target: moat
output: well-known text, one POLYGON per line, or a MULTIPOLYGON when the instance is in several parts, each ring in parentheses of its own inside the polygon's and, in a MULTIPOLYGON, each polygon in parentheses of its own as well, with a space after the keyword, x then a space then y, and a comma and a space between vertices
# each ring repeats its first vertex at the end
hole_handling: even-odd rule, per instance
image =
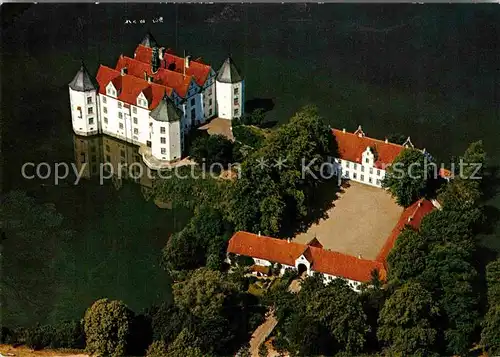
MULTIPOLYGON (((149 182, 107 180, 102 186, 92 174, 73 185, 73 176, 55 187, 53 180, 26 180, 21 175, 21 167, 25 162, 73 163, 82 149, 71 128, 67 86, 83 58, 92 74, 100 63, 113 64, 120 53, 131 54, 148 29, 160 41, 181 53, 186 50, 217 68, 229 54, 238 62, 245 79, 249 106, 267 106, 267 121, 285 122, 302 105, 314 103, 331 126, 353 130, 360 124, 369 136, 378 137, 396 133, 411 135, 412 141, 444 162, 462 153, 471 141, 483 139, 492 166, 500 164, 499 122, 499 84, 498 63, 486 62, 486 58, 499 58, 500 16, 495 5, 483 4, 474 8, 455 6, 453 13, 445 6, 403 7, 396 13, 387 6, 362 7, 354 5, 327 7, 323 5, 240 5, 236 6, 212 5, 50 5, 37 4, 30 7, 2 31, 2 122, 3 192, 18 189, 26 192, 40 203, 50 203, 64 218, 64 224, 74 231, 72 239, 61 242, 40 241, 36 245, 7 237, 2 243, 2 323, 7 325, 43 323, 81 317, 85 309, 96 299, 105 296, 122 300, 137 312, 170 297, 170 278, 159 266, 161 250, 171 233, 181 229, 191 214, 180 209, 159 209, 148 195, 149 182), (137 24, 125 24, 127 19, 137 19, 137 24), (161 15, 163 23, 152 23, 161 15)), ((499 250, 498 233, 483 238, 485 245, 499 250)), ((124 144, 125 158, 133 160, 136 149, 124 144)), ((121 161, 121 142, 111 142, 116 158, 121 161)), ((500 209, 500 196, 491 195, 492 211, 500 209)))

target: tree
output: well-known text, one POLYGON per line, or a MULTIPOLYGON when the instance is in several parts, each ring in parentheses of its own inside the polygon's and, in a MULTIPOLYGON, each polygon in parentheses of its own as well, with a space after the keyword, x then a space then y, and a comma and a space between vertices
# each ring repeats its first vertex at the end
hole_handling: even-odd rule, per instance
POLYGON ((489 263, 486 267, 486 274, 488 297, 488 302, 490 306, 496 305, 500 305, 500 258, 496 260, 489 263))
POLYGON ((147 351, 146 353, 146 357, 164 357, 167 353, 167 346, 164 341, 159 340, 161 341, 155 341, 149 346, 147 351))
POLYGON ((336 341, 337 345, 342 346, 342 349, 350 353, 356 353, 361 351, 366 341, 366 335, 369 330, 364 312, 358 296, 342 279, 337 279, 322 288, 312 291, 308 300, 306 307, 306 312, 317 321, 326 326, 336 341))
POLYGON ((168 348, 167 353, 164 357, 209 357, 209 355, 203 352, 197 347, 193 347, 195 336, 187 329, 183 329, 172 344, 168 348))
POLYGON ((245 115, 243 118, 243 123, 247 125, 254 125, 258 126, 262 124, 264 122, 265 116, 265 112, 263 108, 258 108, 253 110, 250 114, 245 115))
POLYGON ((473 333, 479 323, 478 300, 478 295, 474 288, 476 284, 477 273, 470 263, 470 253, 466 247, 452 243, 445 243, 434 246, 427 257, 426 268, 419 279, 422 285, 434 293, 434 300, 438 302, 442 314, 440 325, 444 332, 444 338, 449 353, 462 355, 468 351, 472 342, 473 333))
POLYGON ((488 292, 488 299, 489 309, 482 323, 481 342, 486 348, 491 355, 496 355, 500 354, 500 258, 489 263, 486 268, 486 276, 488 292))
POLYGON ((380 340, 388 343, 391 351, 403 355, 410 356, 427 356, 431 355, 430 351, 433 351, 438 332, 433 326, 433 320, 438 314, 439 310, 430 293, 422 287, 419 283, 412 282, 404 285, 393 293, 386 301, 380 313, 378 336, 380 340))
POLYGON ((426 253, 428 249, 427 243, 420 234, 411 228, 407 227, 399 234, 394 247, 390 252, 387 259, 389 270, 389 281, 405 282, 412 278, 419 276, 425 268, 425 263, 426 253))
POLYGON ((267 357, 269 352, 267 347, 264 341, 259 347, 258 350, 259 357, 267 357))
POLYGON ((440 193, 439 197, 443 207, 447 207, 455 209, 467 209, 473 206, 478 202, 482 195, 481 188, 481 179, 484 174, 484 165, 486 161, 486 154, 483 147, 482 141, 478 141, 470 144, 464 154, 460 159, 459 168, 454 171, 455 177, 440 193))
POLYGON ((237 293, 237 285, 227 279, 223 273, 205 268, 199 268, 193 272, 189 278, 185 281, 174 284, 173 289, 174 297, 176 305, 188 311, 195 316, 200 317, 211 317, 219 315, 222 311, 224 303, 230 294, 237 293))
POLYGON ((405 149, 397 156, 392 165, 387 168, 385 177, 382 182, 382 186, 389 189, 392 195, 401 206, 408 207, 420 197, 424 196, 428 181, 431 172, 428 170, 429 162, 426 156, 420 150, 408 148, 405 149))
POLYGON ((126 344, 133 316, 132 312, 123 302, 115 300, 111 301, 107 299, 99 299, 86 312, 84 318, 84 327, 86 339, 86 344, 88 352, 101 355, 118 356, 123 356, 126 351, 126 344))
POLYGON ((190 149, 190 155, 197 163, 201 164, 205 161, 207 165, 211 165, 215 163, 220 163, 223 167, 227 167, 228 164, 232 162, 233 142, 222 135, 211 135, 207 136, 202 136, 195 139, 190 149))

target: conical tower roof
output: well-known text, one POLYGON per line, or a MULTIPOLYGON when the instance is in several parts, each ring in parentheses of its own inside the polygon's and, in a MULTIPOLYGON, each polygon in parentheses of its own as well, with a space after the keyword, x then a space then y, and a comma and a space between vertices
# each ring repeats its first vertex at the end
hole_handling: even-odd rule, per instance
POLYGON ((229 56, 224 62, 220 69, 219 69, 217 77, 217 81, 224 83, 235 83, 240 82, 242 81, 242 77, 240 76, 239 71, 233 61, 229 56))
POLYGON ((159 46, 158 45, 157 41, 156 41, 150 32, 147 32, 142 41, 141 40, 141 45, 151 48, 159 46))
POLYGON ((169 97, 165 95, 159 103, 156 108, 151 111, 150 115, 155 121, 172 122, 179 121, 183 113, 177 108, 173 102, 169 97))
POLYGON ((70 88, 76 91, 81 91, 83 92, 92 90, 96 90, 98 86, 94 79, 90 75, 82 61, 80 69, 77 73, 73 79, 69 84, 70 88))

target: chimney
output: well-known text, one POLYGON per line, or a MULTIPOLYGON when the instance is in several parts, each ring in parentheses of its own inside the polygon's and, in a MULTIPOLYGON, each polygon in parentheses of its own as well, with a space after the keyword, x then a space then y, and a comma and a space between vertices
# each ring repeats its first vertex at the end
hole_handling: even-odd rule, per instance
POLYGON ((165 48, 163 47, 162 46, 159 50, 159 57, 160 61, 162 61, 164 56, 164 52, 165 48))
POLYGON ((290 243, 291 241, 291 239, 289 238, 287 238, 287 242, 290 243))
POLYGON ((258 231, 258 235, 260 238, 261 234, 261 231, 258 231))
POLYGON ((144 71, 144 80, 148 80, 148 76, 146 71, 144 71))
POLYGON ((128 69, 127 67, 123 67, 121 70, 121 75, 123 76, 127 74, 128 73, 128 69))
POLYGON ((411 215, 408 219, 408 223, 412 221, 413 219, 413 218, 411 215))
POLYGON ((357 259, 362 259, 362 255, 360 254, 359 253, 357 257, 359 258, 357 259))
POLYGON ((346 133, 346 129, 344 127, 342 130, 343 133, 346 133))
POLYGON ((189 68, 190 64, 190 59, 191 55, 190 57, 189 55, 185 57, 185 67, 188 68, 189 68))
POLYGON ((153 79, 153 77, 151 76, 146 76, 148 77, 147 80, 149 84, 151 84, 153 79))
POLYGON ((422 205, 422 201, 419 201, 418 203, 418 207, 421 207, 422 205))
POLYGON ((389 143, 388 139, 386 137, 385 139, 385 143, 389 143))

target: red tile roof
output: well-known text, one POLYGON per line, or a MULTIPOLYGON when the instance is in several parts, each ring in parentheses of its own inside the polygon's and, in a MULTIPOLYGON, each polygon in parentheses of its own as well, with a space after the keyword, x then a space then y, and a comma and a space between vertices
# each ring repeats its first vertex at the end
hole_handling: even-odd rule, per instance
POLYGON ((148 100, 150 110, 156 107, 165 94, 170 95, 173 89, 156 84, 147 82, 146 80, 138 78, 132 75, 121 75, 120 71, 101 65, 99 68, 97 75, 97 80, 99 84, 99 93, 105 95, 106 95, 106 86, 109 84, 110 80, 118 91, 118 98, 119 100, 132 105, 137 105, 137 97, 142 91, 148 100))
POLYGON ((343 130, 333 129, 332 130, 338 144, 339 154, 341 159, 347 160, 352 162, 361 163, 362 158, 362 154, 368 146, 375 150, 377 157, 375 164, 375 167, 385 169, 390 164, 391 164, 398 155, 404 148, 404 146, 375 139, 353 133, 345 132, 343 130))
POLYGON ((317 272, 345 278, 356 281, 367 282, 371 280, 371 274, 373 270, 377 269, 382 280, 386 279, 386 259, 401 231, 407 224, 417 230, 424 216, 433 210, 434 206, 429 200, 421 199, 413 204, 405 210, 375 260, 362 259, 349 255, 324 249, 315 238, 306 245, 279 239, 263 236, 241 231, 235 233, 229 242, 227 251, 231 253, 248 256, 295 267, 295 260, 302 255, 311 263, 311 269, 317 272))
POLYGON ((253 257, 291 266, 295 266, 295 260, 303 254, 312 264, 311 269, 318 272, 362 282, 370 281, 372 270, 377 269, 379 270, 381 278, 385 279, 386 274, 382 262, 360 259, 352 256, 315 247, 279 239, 252 234, 247 232, 240 231, 235 233, 229 242, 228 248, 228 252, 231 253, 253 257))
POLYGON ((157 72, 154 75, 150 65, 141 61, 124 56, 120 56, 116 65, 115 69, 119 71, 126 66, 127 70, 127 73, 140 79, 144 79, 144 73, 153 77, 153 83, 155 83, 175 90, 178 95, 183 98, 186 96, 192 77, 188 75, 184 76, 179 73, 162 68, 159 68, 157 72))
POLYGON ((381 250, 377 256, 376 260, 385 264, 387 257, 392 249, 401 231, 408 225, 414 229, 418 229, 424 216, 429 213, 435 208, 431 201, 424 199, 420 199, 404 210, 399 220, 389 236, 381 250))
MULTIPOLYGON (((188 69, 186 67, 186 74, 193 77, 199 86, 203 86, 205 83, 211 70, 211 66, 202 63, 197 61, 190 60, 188 69)), ((166 61, 166 68, 172 68, 173 66, 173 71, 183 74, 184 58, 174 55, 171 51, 167 49, 164 53, 164 61, 166 61), (168 66, 172 65, 172 67, 168 66)), ((150 64, 152 55, 152 49, 143 45, 139 45, 136 49, 134 54, 134 58, 139 61, 150 64)))

